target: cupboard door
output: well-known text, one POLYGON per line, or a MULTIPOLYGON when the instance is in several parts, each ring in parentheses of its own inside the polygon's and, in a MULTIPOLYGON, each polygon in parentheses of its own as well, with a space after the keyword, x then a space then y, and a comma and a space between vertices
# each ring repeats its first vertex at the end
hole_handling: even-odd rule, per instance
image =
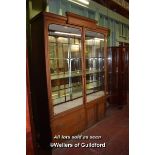
POLYGON ((129 81, 129 68, 128 63, 129 65, 128 52, 128 47, 110 47, 108 51, 108 60, 109 58, 108 65, 108 74, 109 72, 108 81, 108 86, 111 97, 110 100, 111 103, 120 104, 125 104, 127 100, 128 94, 129 85, 128 87, 129 81), (112 69, 109 67, 113 66, 112 67, 112 69), (112 70, 112 72, 110 71, 112 70))

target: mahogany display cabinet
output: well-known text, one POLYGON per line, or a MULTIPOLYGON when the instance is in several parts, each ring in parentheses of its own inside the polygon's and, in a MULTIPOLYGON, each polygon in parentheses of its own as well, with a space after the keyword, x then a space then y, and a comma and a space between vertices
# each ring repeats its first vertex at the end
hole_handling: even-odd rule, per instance
POLYGON ((108 50, 108 93, 108 100, 110 104, 120 105, 120 106, 128 103, 129 87, 129 46, 125 45, 127 46, 111 47, 109 47, 108 50))
POLYGON ((42 12, 32 19, 31 24, 31 34, 32 50, 30 54, 31 74, 32 97, 34 117, 37 134, 37 140, 40 145, 49 145, 55 135, 75 135, 93 125, 104 117, 106 108, 105 106, 106 102, 107 88, 107 38, 109 31, 107 28, 97 26, 97 21, 68 12, 67 11, 66 16, 60 16, 52 13, 42 12))

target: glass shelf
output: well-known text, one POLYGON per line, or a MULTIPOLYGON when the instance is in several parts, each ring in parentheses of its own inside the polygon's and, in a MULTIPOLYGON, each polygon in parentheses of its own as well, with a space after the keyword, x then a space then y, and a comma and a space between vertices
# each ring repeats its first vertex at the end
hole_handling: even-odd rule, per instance
MULTIPOLYGON (((64 72, 66 73, 62 72, 56 73, 51 74, 51 80, 60 79, 68 78, 71 77, 75 77, 82 76, 82 74, 83 74, 81 70, 79 71, 72 71, 71 73, 69 72, 64 72)), ((104 72, 101 70, 96 70, 92 69, 90 70, 86 70, 86 75, 100 73, 104 72)))

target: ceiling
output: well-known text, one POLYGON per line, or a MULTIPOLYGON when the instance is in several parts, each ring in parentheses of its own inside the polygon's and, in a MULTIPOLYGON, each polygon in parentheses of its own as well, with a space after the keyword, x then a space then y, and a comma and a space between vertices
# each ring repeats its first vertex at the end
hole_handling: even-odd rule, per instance
MULTIPOLYGON (((92 0, 112 10, 115 12, 116 12, 127 18, 129 18, 129 10, 126 9, 115 2, 111 0, 92 0)), ((125 0, 125 1, 129 3, 129 0, 125 0)))

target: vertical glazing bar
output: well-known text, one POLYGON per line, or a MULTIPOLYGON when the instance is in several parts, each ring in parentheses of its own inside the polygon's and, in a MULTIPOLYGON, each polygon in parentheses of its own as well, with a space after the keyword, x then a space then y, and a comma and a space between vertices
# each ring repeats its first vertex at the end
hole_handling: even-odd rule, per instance
POLYGON ((82 52, 81 50, 82 54, 82 69, 83 73, 82 76, 82 80, 83 90, 82 88, 83 92, 83 101, 85 112, 85 127, 89 126, 88 125, 87 111, 86 104, 87 100, 86 99, 86 71, 85 56, 86 51, 85 40, 85 29, 86 28, 82 27, 82 35, 81 40, 82 52))
MULTIPOLYGON (((64 67, 63 72, 65 78, 65 57, 63 44, 62 42, 62 49, 63 61, 63 65, 64 67)), ((65 101, 66 103, 66 79, 64 79, 64 89, 65 101)))
POLYGON ((105 93, 105 98, 108 92, 107 91, 107 64, 108 60, 107 53, 107 35, 104 35, 104 79, 105 93))
MULTIPOLYGON (((56 72, 57 70, 57 75, 61 74, 58 72, 60 72, 59 67, 59 53, 58 55, 59 51, 58 42, 58 37, 56 37, 56 57, 57 65, 56 72)), ((60 99, 60 80, 57 81, 58 87, 58 96, 60 99)))
POLYGON ((81 50, 82 54, 82 69, 83 73, 82 76, 83 90, 83 102, 85 106, 86 102, 86 72, 85 57, 85 29, 83 26, 82 31, 82 36, 81 41, 82 45, 81 43, 82 51, 81 50))
POLYGON ((68 65, 69 79, 69 91, 71 101, 72 99, 72 79, 71 74, 72 76, 71 71, 72 71, 71 68, 71 60, 72 62, 71 53, 71 47, 70 36, 68 39, 68 65))
MULTIPOLYGON (((92 44, 93 48, 91 52, 92 56, 91 56, 93 59, 93 72, 96 71, 97 71, 96 64, 96 59, 95 61, 96 56, 95 58, 96 54, 96 43, 94 38, 93 41, 93 46, 92 44)), ((96 81, 94 72, 93 74, 93 81, 95 81, 96 81)), ((95 91, 95 87, 93 87, 93 91, 95 91)), ((95 82, 93 82, 93 83, 94 83, 95 82)))
MULTIPOLYGON (((101 40, 99 43, 99 51, 97 55, 98 56, 97 61, 98 59, 98 73, 99 77, 98 75, 99 80, 98 78, 99 81, 98 82, 99 88, 98 88, 100 92, 103 88, 102 87, 102 82, 101 84, 102 78, 101 77, 103 73, 104 72, 100 72, 102 71, 101 68, 102 66, 103 68, 101 61, 101 55, 102 57, 101 50, 102 52, 101 40)), ((102 59, 102 61, 103 61, 103 60, 102 59)))

